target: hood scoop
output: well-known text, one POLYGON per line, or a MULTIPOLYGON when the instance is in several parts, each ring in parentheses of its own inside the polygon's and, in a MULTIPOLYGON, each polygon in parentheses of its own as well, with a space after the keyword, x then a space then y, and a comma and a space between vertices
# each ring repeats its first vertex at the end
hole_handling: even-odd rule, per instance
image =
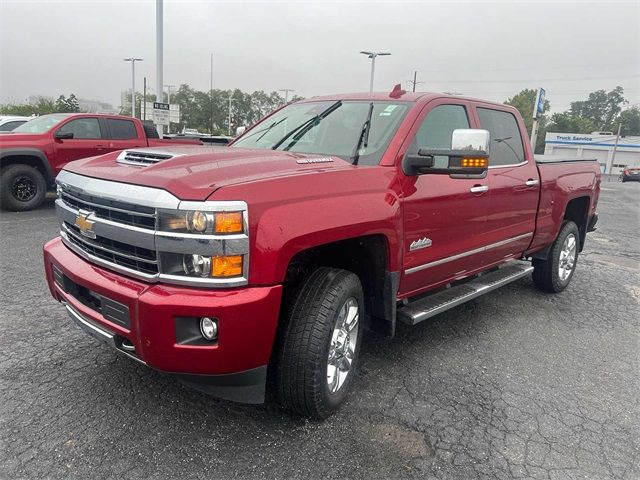
POLYGON ((136 166, 141 166, 143 167, 153 165, 162 161, 180 156, 171 153, 165 152, 133 150, 125 150, 120 153, 116 159, 118 163, 136 166))

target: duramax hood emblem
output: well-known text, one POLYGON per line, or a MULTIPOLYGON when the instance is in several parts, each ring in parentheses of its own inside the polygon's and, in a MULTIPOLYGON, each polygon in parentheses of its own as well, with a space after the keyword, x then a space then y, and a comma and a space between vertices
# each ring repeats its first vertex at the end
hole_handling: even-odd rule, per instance
POLYGON ((415 250, 424 248, 429 247, 432 245, 432 240, 426 237, 413 241, 410 245, 410 251, 414 251, 415 250))
POLYGON ((96 238, 96 234, 92 229, 95 222, 87 218, 95 212, 84 210, 80 210, 76 217, 75 221, 75 225, 79 228, 81 234, 89 238, 94 239, 96 238))

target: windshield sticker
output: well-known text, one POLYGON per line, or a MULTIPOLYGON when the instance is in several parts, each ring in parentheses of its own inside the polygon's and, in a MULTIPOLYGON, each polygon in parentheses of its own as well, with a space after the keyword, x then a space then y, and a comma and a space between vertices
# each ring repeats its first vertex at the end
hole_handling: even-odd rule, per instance
POLYGON ((396 109, 397 105, 389 105, 378 115, 381 116, 390 116, 392 112, 396 109))

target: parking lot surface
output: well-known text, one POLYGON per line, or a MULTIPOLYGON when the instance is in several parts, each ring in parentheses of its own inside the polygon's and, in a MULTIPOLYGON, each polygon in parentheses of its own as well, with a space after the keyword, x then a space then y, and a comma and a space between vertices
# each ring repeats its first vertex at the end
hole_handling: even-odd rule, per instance
POLYGON ((397 337, 391 341, 371 335, 366 336, 359 375, 349 400, 337 414, 323 422, 309 422, 272 406, 245 406, 214 399, 188 389, 168 377, 129 360, 79 331, 49 294, 44 279, 40 246, 57 232, 52 200, 41 210, 24 213, 1 212, 0 221, 0 478, 306 478, 376 479, 383 478, 454 479, 499 478, 584 479, 640 479, 640 315, 640 184, 605 182, 600 201, 598 231, 589 236, 570 287, 559 296, 537 292, 529 277, 413 327, 400 326, 397 337))

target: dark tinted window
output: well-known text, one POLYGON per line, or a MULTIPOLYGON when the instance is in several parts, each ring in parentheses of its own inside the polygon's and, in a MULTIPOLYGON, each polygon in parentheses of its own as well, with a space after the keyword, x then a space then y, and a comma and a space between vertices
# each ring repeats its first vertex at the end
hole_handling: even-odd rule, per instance
MULTIPOLYGON (((413 142, 412 151, 417 152, 420 148, 431 149, 451 149, 451 144, 452 134, 455 129, 468 129, 470 126, 465 107, 458 105, 442 105, 434 108, 427 116, 420 127, 413 142)), ((437 156, 435 159, 435 166, 441 168, 446 168, 448 165, 448 157, 444 156, 437 156)))
POLYGON ((20 125, 21 125, 27 121, 25 120, 19 120, 17 121, 13 121, 5 123, 1 125, 0 126, 0 131, 11 131, 20 125))
POLYGON ((512 113, 484 108, 477 108, 478 114, 480 120, 481 128, 488 130, 491 135, 490 158, 489 165, 511 165, 520 163, 524 161, 524 151, 520 133, 516 119, 512 113))
POLYGON ((134 123, 130 120, 110 119, 106 119, 110 129, 112 139, 130 139, 137 138, 137 135, 134 123))
POLYGON ((101 135, 99 123, 97 118, 80 118, 71 121, 61 127, 59 131, 62 133, 73 133, 75 139, 100 139, 101 135))

